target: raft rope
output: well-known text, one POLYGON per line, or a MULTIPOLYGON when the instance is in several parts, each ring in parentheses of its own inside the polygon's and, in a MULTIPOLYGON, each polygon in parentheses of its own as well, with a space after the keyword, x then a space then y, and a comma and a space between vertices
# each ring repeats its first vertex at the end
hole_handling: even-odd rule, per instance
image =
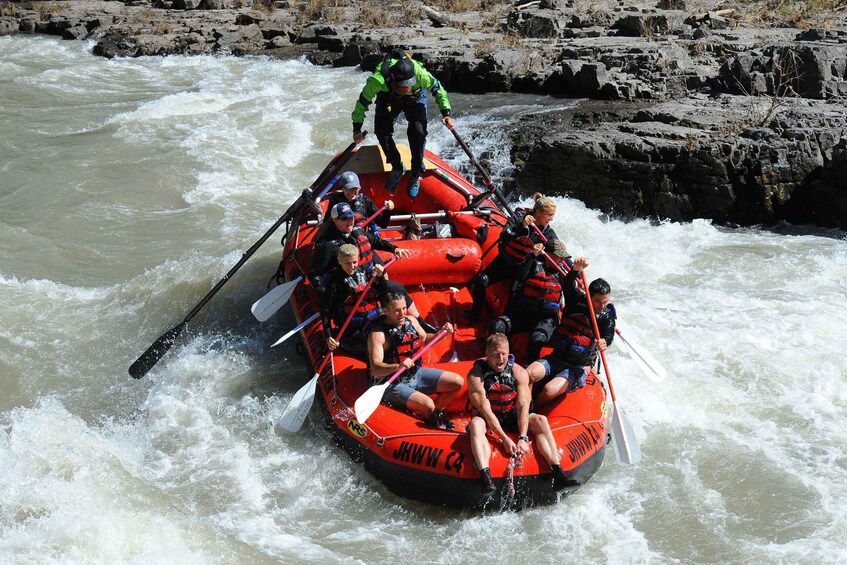
POLYGON ((507 477, 506 494, 510 500, 514 498, 516 493, 514 482, 514 470, 517 465, 517 457, 513 456, 514 457, 510 457, 509 463, 507 469, 507 477))

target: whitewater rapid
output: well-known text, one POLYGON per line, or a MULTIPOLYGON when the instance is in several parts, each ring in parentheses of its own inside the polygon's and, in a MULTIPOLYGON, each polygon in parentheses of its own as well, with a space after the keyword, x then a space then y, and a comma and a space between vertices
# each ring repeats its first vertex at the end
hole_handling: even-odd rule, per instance
MULTIPOLYGON (((0 406, 0 563, 471 563, 839 563, 847 560, 847 361, 843 354, 847 333, 840 320, 847 295, 847 240, 845 234, 781 226, 776 229, 727 229, 701 220, 686 224, 615 220, 561 197, 554 227, 572 253, 590 258, 589 274, 610 280, 614 301, 632 339, 648 349, 670 372, 661 385, 647 380, 624 352, 613 345, 608 358, 618 399, 641 442, 643 461, 637 466, 618 465, 611 451, 599 473, 575 494, 557 505, 515 513, 481 515, 436 508, 395 497, 334 446, 316 411, 298 435, 277 436, 272 425, 310 373, 293 346, 268 348, 293 323, 289 312, 261 324, 250 316, 249 305, 262 295, 279 259, 278 237, 273 237, 199 314, 171 351, 141 381, 128 378, 127 366, 161 334, 178 323, 318 174, 328 160, 351 141, 350 112, 366 75, 354 69, 316 68, 302 61, 222 57, 178 57, 105 60, 90 55, 91 44, 33 37, 0 37, 0 406)), ((496 176, 509 168, 509 125, 518 114, 552 101, 526 96, 462 96, 451 94, 458 126, 477 156, 484 156, 496 176)), ((445 128, 433 121, 427 147, 469 175, 473 170, 445 128)))

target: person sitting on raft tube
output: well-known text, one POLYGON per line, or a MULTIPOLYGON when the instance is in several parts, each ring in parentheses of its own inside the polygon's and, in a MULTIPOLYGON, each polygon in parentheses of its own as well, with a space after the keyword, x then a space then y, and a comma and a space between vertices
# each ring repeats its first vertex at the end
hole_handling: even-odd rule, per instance
POLYGON ((355 214, 349 204, 345 202, 339 202, 330 209, 331 222, 325 222, 317 238, 308 275, 309 280, 315 289, 320 289, 321 280, 325 272, 335 264, 338 249, 342 244, 349 243, 354 245, 358 248, 360 265, 369 266, 373 263, 382 264, 382 260, 373 250, 378 250, 391 252, 398 258, 411 256, 410 250, 401 249, 389 242, 355 227, 355 214))
POLYGON ((498 439, 504 452, 510 457, 520 458, 529 451, 529 430, 534 434, 538 450, 550 466, 553 474, 553 489, 560 490, 569 485, 569 481, 560 465, 560 456, 546 416, 529 413, 531 398, 529 378, 525 369, 514 362, 514 358, 509 352, 509 340, 503 333, 494 333, 486 339, 486 357, 476 360, 467 376, 469 397, 473 410, 473 416, 466 429, 470 437, 471 450, 480 473, 483 497, 491 495, 497 490, 491 478, 489 466, 491 447, 486 433, 489 429, 498 439), (512 440, 508 433, 518 433, 517 444, 512 440))
POLYGON ((614 306, 610 301, 611 287, 602 277, 590 282, 589 290, 601 338, 596 340, 585 293, 577 286, 577 275, 589 265, 587 259, 580 257, 574 261, 572 270, 567 273, 563 287, 565 302, 561 321, 550 341, 554 352, 530 364, 527 369, 536 391, 535 406, 544 406, 557 397, 585 386, 587 371, 597 362, 598 350, 605 351, 614 338, 616 314, 614 306))
POLYGON ((439 81, 417 61, 413 60, 408 54, 394 49, 384 59, 381 65, 369 76, 352 112, 353 138, 357 144, 363 141, 362 127, 368 107, 376 99, 374 130, 378 141, 392 169, 385 186, 392 194, 405 170, 393 137, 395 123, 402 111, 408 123, 407 133, 411 156, 411 169, 407 190, 410 197, 414 198, 418 195, 423 167, 423 157, 427 134, 427 89, 432 93, 442 115, 442 123, 450 129, 454 129, 454 119, 450 116, 451 108, 446 92, 439 81))
MULTIPOLYGON (((356 354, 364 354, 367 350, 366 331, 371 322, 381 314, 378 298, 388 290, 389 283, 384 276, 385 270, 382 264, 367 266, 359 266, 359 252, 357 246, 350 244, 344 244, 339 247, 337 256, 339 267, 330 271, 325 275, 322 284, 324 291, 320 296, 320 311, 324 330, 328 337, 326 344, 331 352, 341 345, 344 350, 356 354), (361 293, 366 288, 371 276, 376 278, 354 312, 340 343, 332 335, 332 322, 334 322, 336 330, 340 329, 349 316, 361 293)), ((393 281, 391 285, 401 286, 393 281)))
MULTIPOLYGON (((402 295, 388 291, 381 300, 385 317, 373 324, 368 339, 368 352, 371 375, 375 380, 390 376, 401 368, 407 369, 387 389, 383 398, 391 405, 421 415, 423 420, 432 426, 442 429, 452 429, 456 426, 441 412, 461 390, 464 380, 459 374, 443 370, 423 367, 420 360, 412 361, 411 357, 428 342, 435 338, 436 333, 427 333, 415 319, 407 314, 406 303, 402 295), (437 394, 434 402, 429 394, 437 394)), ((453 326, 448 322, 441 327, 449 333, 453 333, 453 326)))
POLYGON ((385 209, 367 226, 362 226, 363 222, 378 212, 379 209, 372 199, 362 193, 360 180, 356 172, 348 171, 340 175, 337 182, 340 192, 331 193, 328 199, 330 209, 339 203, 344 202, 349 204, 354 213, 356 226, 361 227, 366 231, 373 233, 378 232, 378 228, 384 228, 388 226, 394 205, 392 200, 384 200, 385 209))
POLYGON ((552 252, 548 253, 550 260, 542 256, 540 250, 534 248, 533 253, 537 259, 525 262, 516 276, 511 296, 505 314, 494 319, 489 326, 489 333, 503 333, 507 336, 517 332, 531 332, 526 353, 525 361, 529 363, 539 358, 541 349, 550 339, 559 323, 563 298, 564 278, 557 266, 566 271, 569 267, 564 262, 570 257, 563 242, 559 240, 551 240, 552 252))
POLYGON ((473 321, 477 320, 486 301, 486 288, 493 284, 512 278, 517 269, 527 260, 532 259, 544 249, 543 239, 531 226, 535 224, 547 240, 549 246, 553 246, 552 241, 558 239, 550 224, 555 214, 557 206, 554 200, 537 192, 534 196, 534 204, 532 209, 518 208, 502 230, 498 246, 499 252, 496 258, 480 273, 474 279, 472 289, 473 304, 471 309, 465 311, 466 317, 473 321))

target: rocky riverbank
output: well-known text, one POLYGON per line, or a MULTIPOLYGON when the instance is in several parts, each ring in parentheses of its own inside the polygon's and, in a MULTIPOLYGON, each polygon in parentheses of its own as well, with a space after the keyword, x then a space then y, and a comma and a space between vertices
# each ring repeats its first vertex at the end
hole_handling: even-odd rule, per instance
POLYGON ((569 195, 614 215, 677 219, 708 218, 722 224, 769 225, 781 221, 847 229, 847 100, 847 0, 735 2, 699 0, 619 1, 538 0, 514 3, 494 0, 443 0, 378 3, 347 0, 276 1, 222 0, 43 1, 15 2, 0 0, 0 34, 41 33, 97 41, 94 53, 104 57, 206 53, 261 54, 285 58, 305 55, 316 64, 373 68, 390 46, 412 51, 452 91, 475 93, 514 91, 587 99, 578 110, 545 110, 525 117, 514 132, 515 177, 508 184, 517 191, 569 195))

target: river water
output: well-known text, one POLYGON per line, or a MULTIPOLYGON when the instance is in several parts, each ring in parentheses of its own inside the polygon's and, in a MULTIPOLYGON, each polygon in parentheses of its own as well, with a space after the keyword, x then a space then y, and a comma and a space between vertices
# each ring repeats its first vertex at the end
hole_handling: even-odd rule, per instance
MULTIPOLYGON (((700 220, 687 224, 613 221, 573 200, 561 199, 554 226, 571 251, 590 258, 589 275, 607 278, 630 338, 648 349, 670 372, 660 385, 646 379, 622 349, 611 348, 609 358, 616 392, 641 444, 644 459, 636 467, 617 464, 611 451, 599 473, 577 493, 557 505, 515 513, 482 515, 437 508, 395 497, 334 446, 315 413, 296 436, 278 436, 272 428, 292 395, 310 375, 291 344, 272 350, 267 347, 293 324, 290 312, 260 325, 248 312, 279 260, 278 236, 271 239, 193 320, 172 350, 142 380, 129 379, 126 367, 162 333, 177 324, 350 140, 349 112, 366 75, 353 69, 315 68, 303 62, 253 58, 173 57, 107 61, 90 55, 91 45, 40 38, 0 38, 0 543, 0 563, 590 563, 837 563, 847 561, 847 330, 840 320, 847 295, 847 241, 844 234, 796 230, 725 229, 700 220)), ((455 97, 457 125, 477 155, 490 154, 494 173, 508 166, 508 124, 519 111, 549 102, 528 97, 455 97)), ((429 147, 469 174, 468 162, 445 129, 433 121, 429 147)))

